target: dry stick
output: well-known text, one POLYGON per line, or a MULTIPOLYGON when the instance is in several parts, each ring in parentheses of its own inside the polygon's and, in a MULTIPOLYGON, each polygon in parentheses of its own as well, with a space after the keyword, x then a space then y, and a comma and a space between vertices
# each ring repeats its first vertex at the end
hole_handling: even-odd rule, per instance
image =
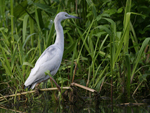
POLYGON ((117 104, 117 106, 137 106, 146 105, 146 103, 120 103, 122 104, 117 104))
POLYGON ((91 92, 97 92, 97 91, 88 87, 75 83, 71 83, 71 86, 77 86, 83 89, 87 90, 91 92))
POLYGON ((104 81, 103 81, 100 87, 99 94, 101 91, 102 87, 104 83, 104 81))
MULTIPOLYGON (((19 93, 10 95, 5 95, 7 96, 0 97, 0 99, 4 99, 4 98, 17 96, 24 95, 28 94, 33 93, 36 91, 34 90, 32 91, 23 92, 19 93)), ((47 91, 58 90, 58 88, 47 88, 43 89, 40 89, 40 91, 47 91)), ((62 89, 70 89, 70 87, 62 87, 62 89)))
MULTIPOLYGON (((9 109, 5 107, 2 107, 0 106, 1 109, 5 109, 11 111, 17 112, 20 113, 27 113, 22 111, 11 109, 9 109)), ((7 111, 7 112, 8 112, 9 111, 7 111)))
POLYGON ((77 63, 75 61, 75 67, 73 75, 72 82, 74 82, 75 72, 76 74, 77 63))
MULTIPOLYGON (((54 87, 56 88, 50 88, 40 89, 40 91, 49 91, 52 90, 50 91, 54 90, 58 90, 58 88, 54 87)), ((68 87, 62 87, 61 89, 65 90, 70 89, 72 88, 68 87)))

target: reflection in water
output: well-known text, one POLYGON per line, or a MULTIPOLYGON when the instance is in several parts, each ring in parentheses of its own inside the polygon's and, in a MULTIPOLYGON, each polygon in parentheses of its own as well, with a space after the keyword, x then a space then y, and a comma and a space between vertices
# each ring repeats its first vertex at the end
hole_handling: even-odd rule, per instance
MULTIPOLYGON (((99 101, 95 102, 95 100, 86 98, 86 100, 85 102, 81 101, 78 100, 77 102, 73 104, 69 102, 56 102, 53 98, 49 96, 50 97, 46 96, 49 94, 42 94, 41 97, 35 98, 33 95, 33 98, 29 98, 31 99, 27 101, 29 102, 20 101, 20 100, 14 104, 13 105, 13 101, 10 102, 5 105, 4 103, 2 107, 0 104, 0 113, 7 112, 15 112, 13 111, 19 112, 36 113, 111 113, 111 106, 110 101, 102 100, 104 101, 99 101), (6 110, 6 107, 10 109, 8 110, 6 110)), ((133 107, 135 106, 121 107, 123 106, 116 107, 114 104, 113 111, 115 113, 149 113, 150 111, 150 106, 139 106, 133 107)))
MULTIPOLYGON (((21 106, 18 108, 15 107, 10 109, 2 108, 0 108, 0 113, 2 113, 7 112, 7 113, 11 111, 12 112, 19 112, 36 113, 111 113, 111 107, 107 105, 99 105, 99 107, 95 107, 92 105, 90 105, 86 104, 82 106, 78 106, 78 104, 76 105, 65 105, 65 106, 60 104, 56 104, 56 103, 52 105, 52 102, 51 105, 48 101, 48 103, 43 103, 45 104, 41 106, 41 104, 37 105, 34 104, 34 106, 21 106)), ((150 113, 150 106, 141 106, 137 107, 114 107, 113 112, 116 113, 150 113)))
MULTIPOLYGON (((0 108, 0 112, 2 113, 6 112, 8 113, 13 112, 11 113, 15 112, 19 112, 36 113, 111 113, 111 107, 109 107, 106 105, 100 105, 97 110, 96 108, 95 110, 94 106, 88 105, 85 104, 83 107, 80 107, 76 105, 71 105, 67 106, 69 105, 64 106, 56 104, 54 105, 46 104, 45 102, 45 106, 39 106, 41 105, 37 106, 31 107, 20 106, 18 110, 15 106, 13 109, 8 109, 0 108)), ((150 107, 148 106, 141 106, 137 107, 114 107, 113 112, 116 113, 149 113, 150 111, 150 107)))

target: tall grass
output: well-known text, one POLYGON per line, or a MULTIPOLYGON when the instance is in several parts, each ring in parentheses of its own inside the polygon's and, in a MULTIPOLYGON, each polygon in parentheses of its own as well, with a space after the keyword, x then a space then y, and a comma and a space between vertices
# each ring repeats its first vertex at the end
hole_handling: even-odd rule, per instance
MULTIPOLYGON (((138 78, 139 76, 144 78, 144 73, 148 77, 147 70, 145 73, 140 69, 147 64, 142 61, 146 58, 148 54, 145 48, 149 46, 150 38, 146 38, 142 43, 138 43, 138 39, 131 18, 132 14, 137 15, 139 14, 131 12, 131 0, 127 0, 124 8, 124 12, 122 20, 122 28, 118 30, 118 22, 114 21, 110 12, 102 7, 109 2, 103 2, 98 6, 94 3, 97 1, 85 0, 79 0, 77 4, 73 1, 63 2, 62 1, 56 2, 47 2, 43 1, 37 2, 33 2, 25 0, 19 3, 15 3, 15 2, 11 0, 9 1, 1 1, 1 5, 8 5, 10 2, 10 7, 1 7, 0 26, 0 62, 2 65, 0 71, 3 72, 1 78, 1 83, 6 82, 10 85, 12 93, 16 93, 16 91, 21 91, 25 80, 28 76, 32 67, 33 67, 36 61, 43 51, 50 45, 54 43, 56 34, 55 33, 53 20, 57 12, 64 11, 70 12, 74 15, 78 15, 83 19, 79 20, 65 20, 62 24, 64 29, 65 41, 65 49, 62 64, 58 72, 54 78, 55 78, 58 83, 63 83, 63 86, 73 81, 89 87, 95 89, 103 95, 110 96, 110 90, 112 86, 113 89, 114 98, 121 98, 127 95, 128 100, 130 99, 130 95, 137 90, 137 83, 142 82, 138 78), (5 13, 9 9, 10 14, 5 13), (131 51, 131 45, 134 48, 131 51), (9 20, 5 21, 6 17, 9 20)), ((146 69, 149 71, 150 69, 147 65, 146 69)), ((2 88, 7 88, 4 84, 2 88)), ((47 85, 50 87, 50 83, 47 85)))

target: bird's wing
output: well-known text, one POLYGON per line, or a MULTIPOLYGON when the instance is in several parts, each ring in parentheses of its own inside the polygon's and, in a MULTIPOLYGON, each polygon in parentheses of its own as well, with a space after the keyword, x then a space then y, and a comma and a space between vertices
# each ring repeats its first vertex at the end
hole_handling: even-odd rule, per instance
POLYGON ((36 66, 37 65, 41 65, 46 62, 50 60, 55 57, 55 56, 57 52, 56 53, 57 49, 54 45, 52 45, 48 47, 42 54, 37 61, 35 65, 36 66))
POLYGON ((48 47, 42 54, 37 61, 33 69, 31 70, 30 74, 25 83, 25 85, 28 85, 33 84, 31 83, 38 79, 42 78, 42 76, 38 76, 40 75, 37 73, 41 73, 37 71, 39 71, 41 66, 42 66, 47 62, 53 59, 53 57, 54 59, 57 53, 57 48, 54 46, 52 45, 48 47))
POLYGON ((42 65, 48 61, 49 61, 53 58, 54 58, 57 52, 56 53, 57 49, 58 48, 54 48, 56 47, 52 45, 48 47, 42 54, 37 61, 34 68, 32 69, 30 75, 32 72, 32 75, 35 75, 41 65, 42 65))

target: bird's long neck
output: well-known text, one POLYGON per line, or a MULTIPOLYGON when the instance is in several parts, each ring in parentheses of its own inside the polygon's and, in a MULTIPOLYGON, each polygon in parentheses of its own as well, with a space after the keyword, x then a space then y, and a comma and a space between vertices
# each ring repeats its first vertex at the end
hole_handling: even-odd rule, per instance
POLYGON ((64 50, 64 38, 63 29, 61 25, 61 22, 56 21, 55 23, 56 37, 55 43, 60 49, 64 50))

